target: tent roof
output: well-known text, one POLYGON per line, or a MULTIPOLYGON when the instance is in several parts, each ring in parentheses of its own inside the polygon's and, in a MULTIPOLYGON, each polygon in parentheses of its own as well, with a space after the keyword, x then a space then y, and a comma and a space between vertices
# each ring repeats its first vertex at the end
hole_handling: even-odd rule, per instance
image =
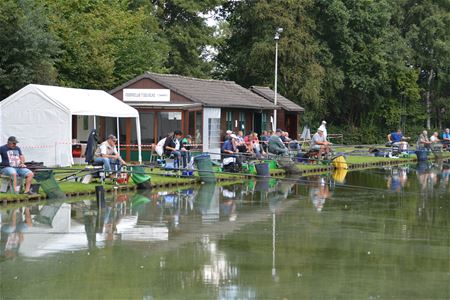
POLYGON ((39 95, 44 99, 52 103, 61 109, 68 112, 73 115, 84 115, 110 117, 130 117, 134 118, 138 117, 138 111, 102 90, 92 90, 71 88, 42 85, 30 84, 0 102, 1 106, 5 107, 8 105, 13 103, 15 99, 25 96, 30 93, 34 93, 39 95))

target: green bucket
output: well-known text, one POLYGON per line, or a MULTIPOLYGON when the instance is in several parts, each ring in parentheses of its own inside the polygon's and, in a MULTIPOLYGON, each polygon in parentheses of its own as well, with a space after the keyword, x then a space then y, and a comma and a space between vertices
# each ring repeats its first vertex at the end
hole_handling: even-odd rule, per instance
POLYGON ((274 160, 264 160, 264 162, 269 164, 269 170, 273 170, 278 168, 277 162, 274 160))
POLYGON ((138 187, 139 188, 146 189, 150 188, 150 182, 151 178, 147 173, 146 175, 145 169, 141 166, 133 166, 129 169, 131 169, 131 178, 133 181, 138 187))
POLYGON ((207 154, 202 154, 204 155, 199 155, 195 157, 194 156, 194 161, 197 167, 201 180, 206 183, 212 183, 216 182, 215 173, 210 156, 207 154))
POLYGON ((57 182, 54 177, 53 172, 52 170, 42 170, 36 172, 34 178, 40 185, 42 189, 46 194, 49 199, 58 199, 66 198, 66 197, 65 193, 61 190, 57 182))

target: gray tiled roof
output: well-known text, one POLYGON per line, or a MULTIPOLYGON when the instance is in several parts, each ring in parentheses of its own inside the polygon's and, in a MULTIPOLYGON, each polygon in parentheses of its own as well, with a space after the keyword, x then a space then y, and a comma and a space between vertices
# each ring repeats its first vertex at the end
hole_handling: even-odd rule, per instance
MULTIPOLYGON (((304 111, 304 108, 300 106, 292 101, 277 93, 277 105, 281 106, 284 109, 288 111, 304 111)), ((250 90, 259 95, 263 97, 273 103, 274 101, 274 91, 268 87, 255 86, 251 86, 250 90)))
POLYGON ((197 103, 202 103, 202 105, 209 107, 223 107, 240 108, 263 109, 274 109, 275 107, 271 102, 232 81, 215 80, 207 79, 200 79, 169 74, 162 74, 147 72, 110 91, 111 95, 112 94, 142 79, 146 78, 154 81, 176 93, 181 95, 197 103))

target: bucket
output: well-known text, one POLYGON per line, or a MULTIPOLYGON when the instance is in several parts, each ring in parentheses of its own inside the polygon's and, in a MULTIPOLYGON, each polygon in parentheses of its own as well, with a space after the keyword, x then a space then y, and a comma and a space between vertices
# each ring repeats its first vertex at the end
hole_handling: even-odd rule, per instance
POLYGON ((278 168, 276 160, 264 160, 264 162, 269 164, 269 169, 272 170, 276 169, 278 168))
POLYGON ((259 164, 255 164, 256 171, 257 175, 261 176, 270 177, 270 173, 269 164, 267 163, 261 163, 259 164))
POLYGON ((427 161, 427 156, 428 154, 426 150, 416 150, 415 153, 417 157, 417 159, 419 162, 422 161, 427 161))
POLYGON ((131 168, 131 178, 135 184, 136 184, 138 189, 148 189, 152 188, 150 183, 151 177, 147 174, 145 173, 145 169, 141 166, 134 166, 132 167, 131 168))
POLYGON ((206 183, 213 183, 216 181, 213 168, 211 159, 209 155, 207 154, 202 154, 204 155, 199 155, 194 157, 194 161, 197 167, 201 180, 206 183))
POLYGON ((39 192, 40 187, 41 185, 37 183, 38 184, 31 184, 30 187, 30 192, 38 194, 39 192))

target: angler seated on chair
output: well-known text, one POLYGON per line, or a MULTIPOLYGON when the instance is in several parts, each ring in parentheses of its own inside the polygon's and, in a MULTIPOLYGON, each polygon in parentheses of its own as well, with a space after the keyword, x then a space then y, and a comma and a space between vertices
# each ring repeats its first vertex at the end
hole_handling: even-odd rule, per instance
POLYGON ((441 140, 444 149, 450 149, 449 144, 450 146, 450 129, 448 128, 446 128, 442 134, 442 138, 441 140))
POLYGON ((418 150, 431 150, 431 147, 432 143, 429 139, 428 136, 428 132, 425 130, 419 135, 416 146, 418 150))
POLYGON ((323 154, 327 155, 332 152, 331 151, 331 143, 327 141, 324 135, 323 129, 319 127, 317 131, 313 136, 311 140, 311 144, 310 151, 313 151, 318 152, 317 156, 320 160, 323 154))
POLYGON ((282 130, 281 129, 277 129, 274 135, 273 135, 269 138, 268 145, 268 152, 272 154, 279 155, 287 155, 288 153, 288 149, 283 142, 281 138, 282 134, 282 130))
POLYGON ((175 130, 173 135, 167 137, 164 146, 164 153, 167 157, 175 159, 174 163, 174 167, 175 165, 179 167, 179 164, 181 160, 180 144, 180 140, 183 133, 179 130, 175 130))
POLYGON ((20 148, 16 145, 18 142, 14 136, 10 136, 7 141, 7 144, 0 147, 1 164, 0 173, 6 176, 10 176, 13 182, 12 188, 13 187, 15 193, 16 189, 18 176, 26 179, 24 194, 33 194, 30 190, 32 180, 34 175, 32 171, 26 168, 25 162, 25 158, 20 148))
POLYGON ((388 141, 386 145, 386 146, 390 147, 391 146, 397 146, 400 150, 407 148, 407 140, 411 139, 409 137, 405 137, 402 132, 401 129, 399 129, 395 132, 391 132, 387 137, 388 141))
MULTIPOLYGON (((117 150, 115 144, 116 146, 117 138, 112 134, 108 136, 107 140, 100 144, 100 146, 96 149, 94 157, 94 163, 99 164, 103 164, 104 172, 115 172, 119 171, 122 165, 126 165, 126 163, 120 156, 117 150)), ((112 173, 110 177, 113 177, 112 173)))
POLYGON ((241 166, 242 164, 242 158, 243 157, 238 154, 239 152, 237 142, 237 137, 235 134, 231 134, 229 138, 223 143, 221 150, 222 155, 222 159, 224 166, 224 170, 225 168, 228 172, 231 166, 233 170, 236 166, 237 168, 241 166))
POLYGON ((434 151, 442 151, 443 147, 443 144, 441 139, 439 139, 439 135, 438 132, 434 132, 432 136, 431 134, 430 140, 431 144, 431 149, 434 151))

